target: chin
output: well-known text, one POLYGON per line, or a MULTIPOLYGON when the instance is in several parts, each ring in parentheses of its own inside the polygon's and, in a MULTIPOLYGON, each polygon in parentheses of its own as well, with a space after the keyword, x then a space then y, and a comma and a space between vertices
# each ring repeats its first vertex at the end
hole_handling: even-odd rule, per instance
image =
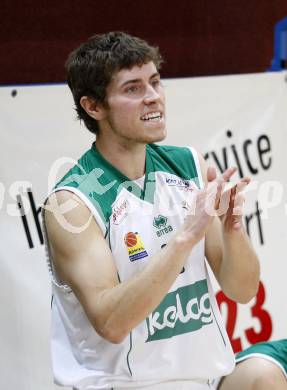
POLYGON ((153 143, 163 141, 166 137, 167 133, 165 128, 153 132, 152 134, 148 134, 145 138, 146 138, 145 143, 153 143))

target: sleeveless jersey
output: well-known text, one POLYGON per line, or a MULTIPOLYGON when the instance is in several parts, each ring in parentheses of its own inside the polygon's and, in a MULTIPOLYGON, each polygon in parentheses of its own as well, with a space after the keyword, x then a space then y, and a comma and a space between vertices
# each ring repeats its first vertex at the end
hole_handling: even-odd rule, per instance
POLYGON ((287 339, 281 339, 281 340, 265 342, 258 343, 251 346, 245 350, 241 352, 236 355, 236 363, 242 362, 242 361, 250 358, 257 357, 263 358, 272 362, 278 366, 282 371, 287 380, 287 339))
MULTIPOLYGON (((234 367, 234 358, 230 344, 210 283, 204 256, 204 240, 201 240, 192 250, 181 272, 157 308, 119 344, 113 344, 100 337, 89 322, 79 302, 69 287, 61 284, 55 273, 48 244, 49 265, 52 276, 53 301, 52 306, 52 357, 55 382, 62 385, 70 385, 78 389, 96 389, 144 386, 172 380, 200 381, 225 375, 231 372, 234 367)), ((194 188, 203 186, 197 154, 193 149, 167 146, 147 145, 145 179, 142 187, 135 181, 131 181, 104 159, 93 144, 90 150, 85 153, 74 167, 70 170, 56 186, 55 191, 65 189, 73 192, 86 204, 101 229, 111 250, 117 270, 120 283, 126 281, 143 270, 150 258, 161 250, 182 224, 187 213, 191 211, 194 188)))

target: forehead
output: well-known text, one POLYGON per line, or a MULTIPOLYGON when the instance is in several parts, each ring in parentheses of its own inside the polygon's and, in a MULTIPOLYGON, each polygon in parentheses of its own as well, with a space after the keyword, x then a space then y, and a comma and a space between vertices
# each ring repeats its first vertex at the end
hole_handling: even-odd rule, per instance
POLYGON ((114 74, 111 80, 111 84, 120 86, 121 85, 131 80, 147 80, 155 74, 158 73, 157 69, 154 63, 153 62, 149 62, 149 63, 141 65, 136 65, 129 69, 122 69, 114 74))

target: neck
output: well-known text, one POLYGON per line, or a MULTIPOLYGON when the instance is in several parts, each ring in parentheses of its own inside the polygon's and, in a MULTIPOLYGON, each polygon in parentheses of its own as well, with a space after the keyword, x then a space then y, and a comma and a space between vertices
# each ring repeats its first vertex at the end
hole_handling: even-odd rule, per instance
POLYGON ((121 172, 130 179, 133 180, 137 179, 143 176, 145 172, 146 148, 146 144, 127 141, 113 143, 111 139, 107 139, 97 134, 97 138, 96 142, 97 148, 104 158, 108 161, 121 172))

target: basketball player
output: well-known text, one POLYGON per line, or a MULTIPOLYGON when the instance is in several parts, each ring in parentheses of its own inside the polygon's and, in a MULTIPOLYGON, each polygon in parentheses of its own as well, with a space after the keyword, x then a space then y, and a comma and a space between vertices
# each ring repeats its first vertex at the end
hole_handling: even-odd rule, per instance
POLYGON ((53 281, 52 328, 52 346, 53 368, 56 383, 76 389, 202 390, 211 388, 211 379, 231 372, 234 366, 233 353, 211 287, 205 261, 205 256, 225 294, 239 302, 247 302, 257 293, 259 276, 259 264, 242 224, 241 212, 243 201, 242 189, 249 181, 248 177, 240 180, 236 187, 224 193, 225 201, 220 203, 221 190, 235 172, 234 168, 227 169, 221 177, 217 177, 214 168, 207 169, 203 160, 192 147, 159 146, 155 144, 166 137, 165 97, 159 74, 161 58, 157 48, 149 46, 145 41, 120 32, 112 32, 104 35, 96 35, 73 52, 67 61, 68 83, 73 95, 79 117, 96 137, 96 141, 77 163, 60 181, 46 203, 45 222, 50 269, 53 281), (227 205, 218 218, 215 212, 223 204, 227 205))

